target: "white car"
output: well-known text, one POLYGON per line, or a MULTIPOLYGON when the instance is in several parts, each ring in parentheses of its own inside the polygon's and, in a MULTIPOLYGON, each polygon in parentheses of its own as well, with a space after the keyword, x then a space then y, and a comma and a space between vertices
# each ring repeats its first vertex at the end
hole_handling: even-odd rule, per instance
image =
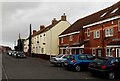
POLYGON ((60 54, 55 57, 51 57, 50 61, 51 63, 51 64, 63 66, 63 64, 67 59, 69 55, 67 54, 60 54))

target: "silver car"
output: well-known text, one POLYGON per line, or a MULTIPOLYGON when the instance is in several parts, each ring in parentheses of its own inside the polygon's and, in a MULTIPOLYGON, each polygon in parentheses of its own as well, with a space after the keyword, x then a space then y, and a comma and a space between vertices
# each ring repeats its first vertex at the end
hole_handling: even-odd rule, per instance
POLYGON ((52 65, 53 63, 56 67, 56 65, 63 66, 63 64, 67 59, 69 55, 67 54, 60 54, 55 57, 51 57, 50 61, 52 65))

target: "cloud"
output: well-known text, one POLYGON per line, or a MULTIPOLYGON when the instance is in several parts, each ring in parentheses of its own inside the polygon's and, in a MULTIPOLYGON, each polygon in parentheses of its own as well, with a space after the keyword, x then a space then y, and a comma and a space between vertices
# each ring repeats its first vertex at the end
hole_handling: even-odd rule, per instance
POLYGON ((46 26, 50 24, 52 19, 55 17, 58 19, 60 19, 60 16, 64 13, 66 13, 68 20, 71 24, 75 22, 77 20, 88 15, 100 10, 107 7, 111 5, 116 2, 3 2, 2 5, 2 20, 3 24, 2 29, 2 39, 4 44, 8 44, 12 45, 14 41, 18 39, 18 36, 20 32, 22 38, 27 38, 29 34, 29 26, 30 22, 32 25, 32 29, 40 30, 39 29, 39 25, 44 25, 46 26))

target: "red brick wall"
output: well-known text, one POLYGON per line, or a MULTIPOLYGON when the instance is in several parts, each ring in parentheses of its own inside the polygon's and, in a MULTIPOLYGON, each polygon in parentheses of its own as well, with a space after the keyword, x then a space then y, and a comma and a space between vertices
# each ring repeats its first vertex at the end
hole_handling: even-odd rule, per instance
POLYGON ((73 40, 71 41, 69 41, 69 36, 71 35, 65 36, 63 38, 63 43, 61 43, 61 38, 62 40, 61 36, 59 39, 60 41, 59 42, 60 46, 63 45, 67 44, 72 45, 74 43, 79 42, 79 34, 74 34, 73 36, 73 40))
MULTIPOLYGON (((107 22, 100 25, 96 25, 88 28, 90 28, 90 36, 91 37, 87 37, 87 28, 85 28, 85 39, 89 39, 88 38, 90 39, 90 47, 89 49, 89 45, 85 44, 85 47, 84 52, 88 53, 92 53, 92 48, 96 48, 97 49, 99 45, 99 48, 102 48, 102 38, 104 38, 105 38, 105 28, 112 28, 113 26, 113 36, 112 36, 108 38, 104 39, 104 43, 103 41, 104 45, 104 49, 107 45, 107 44, 111 42, 113 38, 120 38, 120 32, 118 32, 118 20, 114 20, 114 21, 107 22), (94 31, 97 31, 95 30, 100 30, 100 38, 94 39, 94 33, 93 35, 94 31), (103 37, 102 36, 102 25, 103 27, 103 37), (88 51, 89 50, 91 51, 88 51)), ((103 52, 104 52, 104 55, 103 56, 107 55, 106 54, 105 48, 103 52)))

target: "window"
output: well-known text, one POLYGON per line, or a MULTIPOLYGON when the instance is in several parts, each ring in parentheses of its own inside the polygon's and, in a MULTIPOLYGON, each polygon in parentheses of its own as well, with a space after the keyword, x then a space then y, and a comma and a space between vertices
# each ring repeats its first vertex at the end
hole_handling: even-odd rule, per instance
POLYGON ((119 8, 117 8, 115 9, 111 12, 111 14, 116 12, 119 8))
POLYGON ((85 56, 81 55, 77 58, 79 58, 79 60, 87 60, 87 57, 84 55, 85 56))
POLYGON ((87 36, 90 37, 90 28, 88 28, 87 31, 87 36))
POLYGON ((107 48, 106 51, 106 56, 110 56, 111 58, 112 54, 112 48, 107 48))
POLYGON ((120 31, 120 19, 118 22, 118 31, 120 31))
POLYGON ((100 31, 94 31, 94 38, 100 38, 100 31))
POLYGON ((73 39, 73 35, 70 35, 69 37, 69 41, 72 41, 73 39))
POLYGON ((95 56, 96 54, 96 49, 94 47, 92 50, 92 55, 95 56))
POLYGON ((95 58, 93 56, 89 55, 87 55, 87 57, 89 60, 93 60, 95 58))
POLYGON ((105 37, 113 36, 113 28, 108 28, 106 29, 105 30, 105 37))
POLYGON ((107 13, 106 11, 105 13, 104 13, 99 17, 104 17, 107 13))
POLYGON ((119 62, 118 59, 114 59, 109 63, 112 64, 116 62, 117 64, 119 62))
POLYGON ((63 43, 63 36, 61 39, 61 43, 63 43))

